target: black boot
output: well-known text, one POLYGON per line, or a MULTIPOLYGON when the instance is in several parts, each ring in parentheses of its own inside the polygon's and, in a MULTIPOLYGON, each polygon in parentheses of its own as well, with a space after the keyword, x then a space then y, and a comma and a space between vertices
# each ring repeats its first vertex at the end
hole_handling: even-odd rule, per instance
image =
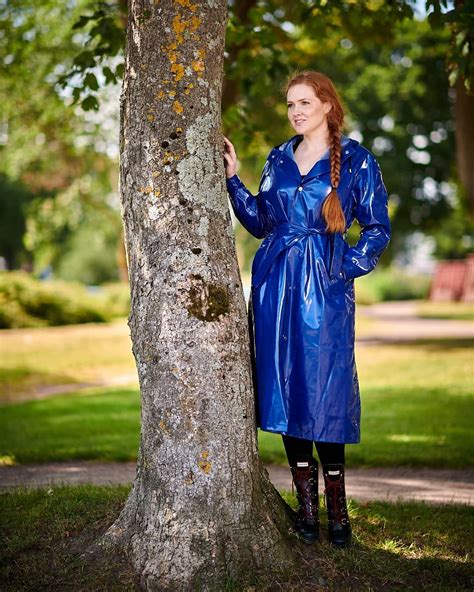
POLYGON ((325 485, 325 498, 328 515, 328 527, 329 537, 331 544, 339 548, 347 547, 351 541, 351 527, 347 509, 345 487, 345 473, 343 464, 327 464, 322 466, 325 485))
POLYGON ((296 533, 303 541, 309 544, 315 543, 319 537, 319 517, 318 510, 319 506, 318 485, 318 463, 313 458, 309 461, 296 462, 296 466, 291 466, 291 470, 294 482, 297 492, 297 498, 299 506, 297 514, 296 525, 296 533))

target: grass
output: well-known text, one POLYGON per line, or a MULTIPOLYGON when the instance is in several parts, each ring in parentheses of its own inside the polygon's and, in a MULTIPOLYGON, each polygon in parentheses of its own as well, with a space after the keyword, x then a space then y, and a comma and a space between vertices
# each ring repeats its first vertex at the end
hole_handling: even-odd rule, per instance
POLYGON ((2 364, 0 371, 0 400, 14 400, 17 396, 35 392, 35 390, 53 385, 101 381, 128 373, 131 377, 136 376, 136 369, 131 349, 131 342, 126 321, 122 319, 115 322, 106 324, 90 323, 79 325, 42 328, 6 330, 0 331, 0 357, 2 364))
MULTIPOLYGON (((301 569, 287 581, 262 578, 253 590, 314 591, 322 589, 337 590, 380 590, 384 588, 410 590, 472 590, 472 534, 474 527, 474 508, 457 505, 436 506, 419 503, 357 503, 351 500, 349 507, 354 536, 353 547, 344 551, 332 549, 327 542, 325 512, 321 511, 322 533, 320 544, 309 547, 295 540, 295 552, 300 555, 301 569)), ((81 485, 53 487, 29 490, 19 488, 0 495, 0 513, 3 544, 0 549, 0 588, 10 592, 36 590, 109 590, 120 591, 139 590, 137 579, 125 557, 117 555, 95 563, 84 562, 79 556, 94 539, 104 532, 117 516, 130 490, 130 486, 102 486, 81 485)), ((295 501, 288 492, 283 495, 294 506, 295 501)), ((228 589, 224 581, 222 590, 228 589)))
MULTIPOLYGON (((0 358, 2 362, 0 369, 0 401, 13 401, 21 396, 29 395, 33 396, 36 391, 55 385, 91 383, 114 378, 118 375, 129 375, 132 383, 136 374, 136 366, 131 350, 132 346, 126 319, 121 319, 110 323, 88 323, 79 325, 39 328, 0 330, 0 358)), ((372 319, 356 314, 356 330, 358 336, 374 329, 377 323, 372 319)))
MULTIPOLYGON (((361 444, 347 446, 347 459, 351 466, 393 466, 408 465, 441 468, 472 466, 472 340, 449 341, 435 340, 414 344, 386 345, 382 347, 364 346, 357 349, 357 361, 361 388, 362 410, 361 444)), ((100 388, 51 398, 0 407, 0 451, 4 464, 76 459, 119 460, 132 460, 136 457, 139 439, 140 404, 138 391, 131 388, 100 388)), ((280 436, 259 431, 260 451, 264 461, 287 464, 280 436)))
POLYGON ((138 391, 133 389, 92 389, 87 392, 80 392, 47 399, 0 407, 0 455, 3 459, 3 464, 29 463, 56 460, 89 459, 105 461, 122 461, 135 460, 139 443, 140 404, 138 391))

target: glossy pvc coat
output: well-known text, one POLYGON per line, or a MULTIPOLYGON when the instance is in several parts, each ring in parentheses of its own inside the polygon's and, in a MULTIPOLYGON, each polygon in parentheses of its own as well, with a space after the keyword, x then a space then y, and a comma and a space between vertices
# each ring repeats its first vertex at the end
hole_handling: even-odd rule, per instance
POLYGON ((255 237, 264 238, 255 255, 252 266, 252 281, 249 311, 257 402, 257 424, 261 429, 316 441, 355 443, 360 441, 360 393, 354 352, 355 330, 355 309, 354 278, 371 272, 389 242, 391 233, 386 191, 379 166, 373 154, 356 141, 345 136, 341 138, 341 172, 338 192, 347 222, 345 233, 325 233, 326 224, 321 212, 322 203, 331 190, 329 150, 303 178, 294 159, 294 147, 303 136, 297 135, 271 150, 265 162, 257 196, 252 195, 237 175, 227 180, 227 188, 234 213, 243 226, 255 237), (355 218, 362 228, 357 245, 351 246, 345 241, 345 234, 355 218))

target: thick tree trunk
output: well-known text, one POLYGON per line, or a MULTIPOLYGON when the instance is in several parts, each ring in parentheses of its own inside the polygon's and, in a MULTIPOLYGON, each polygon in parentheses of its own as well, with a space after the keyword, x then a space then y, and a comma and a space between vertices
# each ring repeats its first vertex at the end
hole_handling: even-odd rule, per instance
POLYGON ((258 456, 246 312, 225 185, 220 113, 227 0, 193 3, 187 0, 151 2, 136 0, 129 7, 126 63, 121 110, 121 159, 120 180, 131 297, 129 323, 141 389, 141 437, 136 477, 124 510, 99 543, 99 548, 118 546, 129 553, 146 590, 222 590, 227 579, 246 581, 253 572, 289 568, 294 562, 288 508, 270 482, 258 456))
POLYGON ((456 151, 458 171, 460 180, 464 187, 468 201, 470 215, 474 221, 474 168, 472 165, 472 156, 474 152, 474 120, 473 116, 474 106, 474 95, 467 95, 464 79, 459 77, 456 84, 456 103, 455 107, 456 129, 456 151))

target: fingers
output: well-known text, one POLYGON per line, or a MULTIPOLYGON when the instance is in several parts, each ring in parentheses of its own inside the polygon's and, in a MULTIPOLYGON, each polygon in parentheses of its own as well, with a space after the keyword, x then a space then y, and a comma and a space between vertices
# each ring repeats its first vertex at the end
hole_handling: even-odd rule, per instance
POLYGON ((237 160, 237 157, 235 149, 232 143, 229 139, 224 136, 224 140, 226 145, 227 154, 228 152, 234 160, 237 160))

